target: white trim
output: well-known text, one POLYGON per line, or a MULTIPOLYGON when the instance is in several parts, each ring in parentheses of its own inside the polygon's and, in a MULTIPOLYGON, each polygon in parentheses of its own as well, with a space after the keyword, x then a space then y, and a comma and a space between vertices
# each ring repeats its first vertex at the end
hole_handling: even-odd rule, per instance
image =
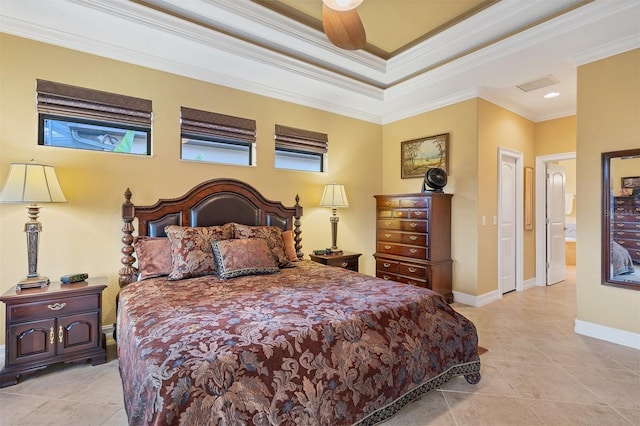
POLYGON ((476 307, 480 307, 496 301, 500 299, 499 294, 497 289, 479 296, 470 295, 465 293, 454 291, 452 292, 454 296, 454 302, 461 303, 467 305, 476 307))
POLYGON ((546 162, 576 159, 576 152, 567 152, 565 153, 553 154, 541 156, 537 156, 535 160, 535 186, 536 190, 535 201, 535 229, 536 251, 535 259, 536 271, 536 286, 546 286, 546 229, 545 225, 546 209, 545 210, 546 202, 545 194, 546 182, 546 162))
POLYGON ((534 287, 537 285, 537 281, 535 277, 524 281, 523 284, 523 290, 526 290, 534 287))
POLYGON ((576 319, 574 329, 575 333, 602 340, 640 350, 640 334, 605 326, 576 319))
MULTIPOLYGON (((504 158, 511 158, 515 159, 516 165, 516 172, 515 193, 516 201, 515 224, 516 252, 515 258, 516 266, 516 291, 524 291, 523 280, 523 270, 524 258, 523 253, 524 245, 523 222, 524 208, 523 204, 524 196, 523 192, 524 190, 524 154, 521 152, 502 147, 498 147, 498 219, 497 223, 498 247, 498 275, 502 268, 502 262, 501 247, 500 243, 502 235, 501 226, 503 213, 501 208, 502 204, 502 197, 501 190, 502 182, 500 170, 502 162, 504 158)), ((500 298, 502 298, 502 290, 500 277, 498 277, 498 293, 500 298)))

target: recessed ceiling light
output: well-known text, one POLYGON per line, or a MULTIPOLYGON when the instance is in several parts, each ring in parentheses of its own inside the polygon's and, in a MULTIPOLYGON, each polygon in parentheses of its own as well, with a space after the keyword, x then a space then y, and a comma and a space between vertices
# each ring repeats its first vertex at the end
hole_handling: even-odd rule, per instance
POLYGON ((544 98, 549 99, 554 98, 559 96, 561 94, 558 92, 551 92, 544 95, 544 98))

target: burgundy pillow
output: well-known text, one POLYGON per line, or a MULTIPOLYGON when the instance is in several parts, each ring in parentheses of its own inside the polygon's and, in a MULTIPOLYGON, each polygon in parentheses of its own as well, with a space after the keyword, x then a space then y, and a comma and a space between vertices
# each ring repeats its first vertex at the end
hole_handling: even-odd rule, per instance
POLYGON ((221 226, 199 227, 168 226, 164 229, 169 239, 171 250, 171 270, 167 280, 177 280, 207 275, 213 275, 217 274, 217 269, 213 258, 212 247, 212 242, 216 240, 223 240, 232 238, 233 234, 233 225, 229 223, 221 226))
POLYGON ((217 267, 219 278, 226 279, 245 275, 268 274, 279 272, 278 266, 272 255, 272 252, 268 246, 266 240, 259 238, 250 238, 246 239, 235 239, 215 241, 211 244, 217 267))
POLYGON ((296 251, 295 246, 295 242, 293 236, 293 231, 288 230, 282 232, 282 237, 285 253, 289 261, 294 262, 299 261, 296 251))
POLYGON ((169 275, 171 268, 171 254, 169 238, 159 238, 139 236, 134 239, 133 245, 137 258, 140 275, 139 279, 142 280, 154 277, 165 276, 169 275))
POLYGON ((235 223, 233 224, 234 236, 236 239, 257 238, 265 239, 277 262, 279 267, 284 267, 289 264, 289 260, 285 252, 282 236, 282 229, 276 226, 252 226, 235 223))

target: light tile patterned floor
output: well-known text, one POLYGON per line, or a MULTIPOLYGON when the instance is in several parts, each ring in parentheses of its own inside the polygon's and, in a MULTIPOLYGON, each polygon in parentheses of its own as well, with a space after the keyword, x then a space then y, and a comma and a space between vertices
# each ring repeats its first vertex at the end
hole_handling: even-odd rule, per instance
MULTIPOLYGON (((383 426, 462 425, 640 425, 640 351, 575 334, 573 328, 576 315, 575 274, 571 271, 566 281, 550 287, 536 287, 523 292, 506 294, 501 300, 479 308, 475 308, 455 303, 454 308, 475 322, 478 329, 481 345, 490 350, 481 356, 483 380, 477 385, 468 385, 463 377, 454 379, 442 389, 431 393, 412 403, 393 418, 385 422, 383 426)), ((93 367, 87 364, 53 366, 21 379, 18 385, 0 389, 0 425, 127 425, 127 420, 122 401, 122 392, 114 344, 110 339, 108 347, 109 356, 106 364, 93 367)))

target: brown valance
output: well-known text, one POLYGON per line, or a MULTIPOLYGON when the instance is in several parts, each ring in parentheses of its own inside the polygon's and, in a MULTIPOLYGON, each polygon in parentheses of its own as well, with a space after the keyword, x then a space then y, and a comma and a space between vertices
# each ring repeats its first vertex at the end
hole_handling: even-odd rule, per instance
POLYGON ((64 117, 71 117, 122 124, 151 128, 152 112, 152 101, 144 99, 91 89, 60 83, 37 79, 37 113, 42 114, 49 114, 64 117))
POLYGON ((210 112, 185 107, 181 107, 181 132, 183 135, 206 136, 238 141, 253 143, 256 141, 256 121, 249 119, 210 112))
POLYGON ((297 151, 325 154, 328 150, 328 138, 327 134, 289 127, 276 124, 275 129, 275 148, 297 151))

